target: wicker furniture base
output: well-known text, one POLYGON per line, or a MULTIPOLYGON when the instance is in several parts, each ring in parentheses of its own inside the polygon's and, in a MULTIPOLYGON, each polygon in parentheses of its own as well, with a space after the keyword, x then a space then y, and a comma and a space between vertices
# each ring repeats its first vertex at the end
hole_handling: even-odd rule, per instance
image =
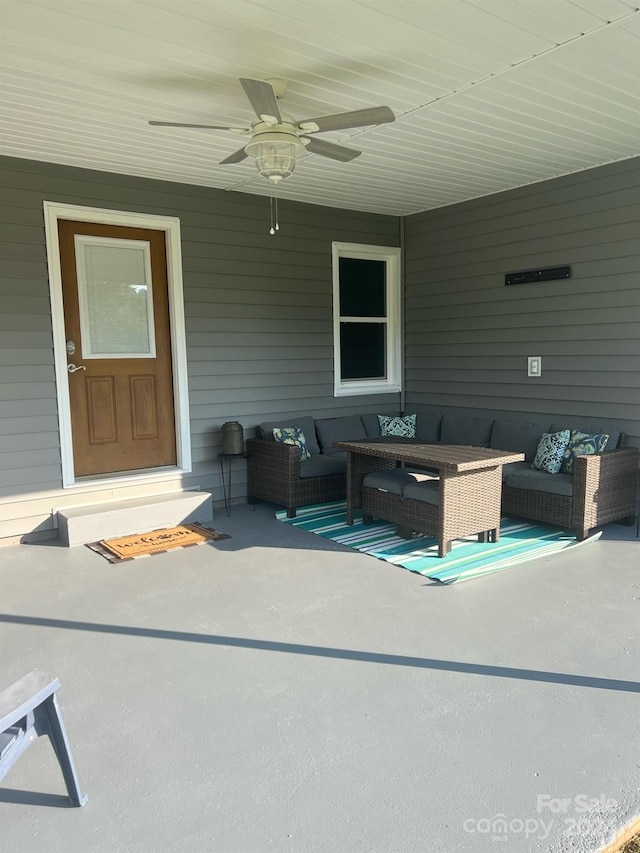
POLYGON ((362 506, 362 483, 367 473, 378 470, 395 467, 401 463, 437 472, 443 480, 461 475, 488 470, 501 471, 502 465, 523 460, 524 453, 503 451, 480 447, 424 444, 415 441, 398 439, 393 441, 365 440, 335 442, 334 446, 348 452, 347 477, 347 524, 353 524, 353 511, 362 506))
POLYGON ((586 539, 592 529, 614 521, 634 523, 637 511, 638 450, 634 448, 621 448, 604 453, 577 457, 574 464, 573 485, 573 496, 567 496, 503 485, 502 508, 503 514, 556 525, 573 532, 578 540, 586 539))
POLYGON ((452 540, 461 536, 487 532, 497 540, 501 514, 502 466, 507 463, 521 461, 525 454, 468 446, 434 445, 397 441, 390 442, 355 441, 351 442, 336 442, 335 446, 348 451, 346 523, 353 524, 354 509, 361 507, 365 516, 375 516, 397 524, 409 530, 436 536, 439 543, 439 557, 449 552, 452 540), (367 473, 384 468, 394 467, 400 463, 437 471, 439 475, 439 506, 375 489, 363 488, 363 480, 367 473))
POLYGON ((478 534, 481 541, 497 542, 499 538, 501 494, 501 467, 440 477, 440 488, 438 505, 373 488, 362 487, 362 507, 365 524, 373 518, 380 518, 399 525, 401 535, 416 533, 434 536, 438 539, 438 556, 443 557, 450 552, 452 541, 462 536, 478 534))
POLYGON ((248 485, 248 494, 250 501, 263 500, 275 503, 285 507, 289 518, 295 517, 297 507, 313 504, 344 499, 346 488, 346 474, 340 474, 301 478, 300 473, 300 460, 299 449, 293 445, 258 439, 249 439, 246 443, 247 453, 249 457, 247 469, 248 485))

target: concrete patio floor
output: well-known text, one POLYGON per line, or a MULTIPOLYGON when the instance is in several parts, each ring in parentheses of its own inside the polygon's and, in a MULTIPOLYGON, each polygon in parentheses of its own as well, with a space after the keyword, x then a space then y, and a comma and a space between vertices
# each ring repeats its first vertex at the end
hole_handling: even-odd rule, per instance
POLYGON ((47 543, 0 549, 2 688, 34 667, 61 678, 59 697, 81 784, 90 801, 84 809, 68 808, 62 777, 47 739, 38 740, 0 784, 0 850, 16 853, 203 853, 408 851, 591 851, 640 811, 640 543, 633 528, 609 524, 599 542, 449 588, 273 520, 274 506, 234 506, 231 519, 218 509, 213 524, 232 539, 114 566, 85 547, 66 549, 47 543))

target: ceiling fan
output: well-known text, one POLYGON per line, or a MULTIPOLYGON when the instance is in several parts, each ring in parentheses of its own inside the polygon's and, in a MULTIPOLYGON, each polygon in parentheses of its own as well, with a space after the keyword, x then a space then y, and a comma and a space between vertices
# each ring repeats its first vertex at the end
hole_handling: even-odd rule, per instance
POLYGON ((240 77, 240 82, 256 116, 249 127, 222 126, 159 121, 148 121, 150 125, 159 126, 226 130, 239 135, 251 135, 249 142, 222 161, 222 165, 239 163, 249 157, 254 157, 259 173, 275 184, 292 174, 297 159, 307 151, 342 162, 350 161, 362 153, 358 150, 316 138, 313 134, 395 121, 395 116, 389 107, 381 106, 296 121, 280 110, 278 102, 286 90, 286 82, 272 77, 266 81, 240 77))

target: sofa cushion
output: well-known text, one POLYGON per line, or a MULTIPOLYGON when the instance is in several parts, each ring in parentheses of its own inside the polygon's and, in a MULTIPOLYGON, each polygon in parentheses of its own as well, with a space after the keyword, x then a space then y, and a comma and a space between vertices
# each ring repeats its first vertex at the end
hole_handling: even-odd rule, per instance
POLYGON ((593 435, 577 430, 572 430, 569 442, 565 450, 561 468, 561 473, 574 474, 574 463, 577 456, 584 455, 591 455, 599 453, 603 451, 609 438, 608 434, 603 434, 593 435))
POLYGON ((342 451, 332 446, 333 441, 347 441, 367 438, 363 424, 359 414, 334 418, 318 419, 315 423, 321 451, 325 455, 331 455, 342 451))
POLYGON ((422 482, 409 484, 404 487, 403 494, 403 498, 410 498, 437 506, 440 501, 440 488, 437 480, 429 480, 422 482))
MULTIPOLYGON (((380 430, 379 415, 371 413, 372 414, 362 414, 361 418, 367 438, 376 438, 380 437, 380 430)), ((394 413, 386 416, 388 417, 395 417, 398 415, 394 413)))
POLYGON ((302 430, 299 426, 290 426, 288 427, 273 427, 273 434, 275 441, 296 446, 299 448, 300 456, 300 461, 306 461, 312 458, 307 446, 305 436, 302 430))
POLYGON ((430 475, 424 472, 416 471, 412 471, 405 468, 395 468, 397 469, 384 470, 372 472, 366 475, 363 480, 363 487, 378 489, 396 494, 401 495, 405 486, 418 482, 437 481, 437 476, 430 475))
POLYGON ((415 438, 416 414, 401 416, 392 416, 378 415, 381 437, 394 436, 394 437, 415 438))
POLYGON ((531 463, 524 461, 520 461, 518 462, 508 463, 502 466, 502 478, 504 483, 508 475, 512 473, 523 471, 531 471, 531 463))
POLYGON ((569 442, 570 436, 570 430, 563 430, 555 433, 546 433, 541 437, 532 467, 533 469, 554 475, 560 472, 565 450, 569 442))
POLYGON ((446 414, 442 417, 440 442, 444 444, 483 447, 489 447, 493 418, 479 418, 446 414))
POLYGON ((283 427, 298 426, 303 431, 309 452, 313 455, 321 453, 317 442, 314 421, 311 416, 300 416, 293 418, 284 418, 280 420, 271 422, 263 422, 260 426, 260 437, 265 440, 274 440, 273 429, 277 427, 283 427))
POLYGON ((421 442, 430 444, 439 443, 440 439, 442 415, 430 413, 418 413, 416 421, 416 438, 421 442))
POLYGON ((594 435, 599 434, 607 434, 609 437, 604 450, 611 450, 617 447, 620 436, 620 429, 614 425, 608 424, 588 424, 572 421, 568 423, 554 424, 551 427, 551 432, 555 432, 566 429, 573 430, 579 430, 585 433, 594 435))
POLYGON ((528 467, 526 470, 522 469, 507 472, 503 480, 504 486, 567 496, 573 496, 573 477, 568 474, 551 474, 528 467))
POLYGON ((345 451, 340 451, 332 455, 317 455, 313 456, 307 461, 300 463, 300 478, 305 478, 334 475, 346 473, 347 461, 347 455, 345 451))
POLYGON ((524 452, 526 461, 530 463, 534 460, 540 439, 543 434, 549 432, 549 424, 545 425, 504 420, 495 420, 493 424, 490 441, 490 448, 515 452, 524 452))

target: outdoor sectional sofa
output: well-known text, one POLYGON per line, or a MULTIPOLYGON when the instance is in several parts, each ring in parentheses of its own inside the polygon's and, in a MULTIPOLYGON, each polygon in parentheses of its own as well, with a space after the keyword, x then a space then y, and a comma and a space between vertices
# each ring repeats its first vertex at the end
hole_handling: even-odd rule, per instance
MULTIPOLYGON (((414 442, 429 444, 462 445, 525 453, 525 461, 508 464, 503 467, 502 514, 552 524, 574 532, 579 539, 585 538, 593 528, 615 521, 633 523, 637 510, 639 452, 637 448, 624 448, 624 435, 613 425, 569 421, 536 423, 431 412, 417 415, 414 442), (551 474, 531 468, 541 435, 564 429, 578 429, 591 434, 609 434, 604 452, 576 457, 573 474, 551 474)), ((313 419, 310 415, 262 423, 257 431, 257 437, 247 441, 248 463, 248 493, 250 501, 265 500, 285 507, 289 517, 294 517, 299 506, 343 499, 346 494, 346 454, 335 448, 332 442, 380 438, 378 414, 354 414, 335 418, 313 419), (274 441, 273 428, 294 425, 302 429, 311 458, 301 462, 298 446, 274 441)))

